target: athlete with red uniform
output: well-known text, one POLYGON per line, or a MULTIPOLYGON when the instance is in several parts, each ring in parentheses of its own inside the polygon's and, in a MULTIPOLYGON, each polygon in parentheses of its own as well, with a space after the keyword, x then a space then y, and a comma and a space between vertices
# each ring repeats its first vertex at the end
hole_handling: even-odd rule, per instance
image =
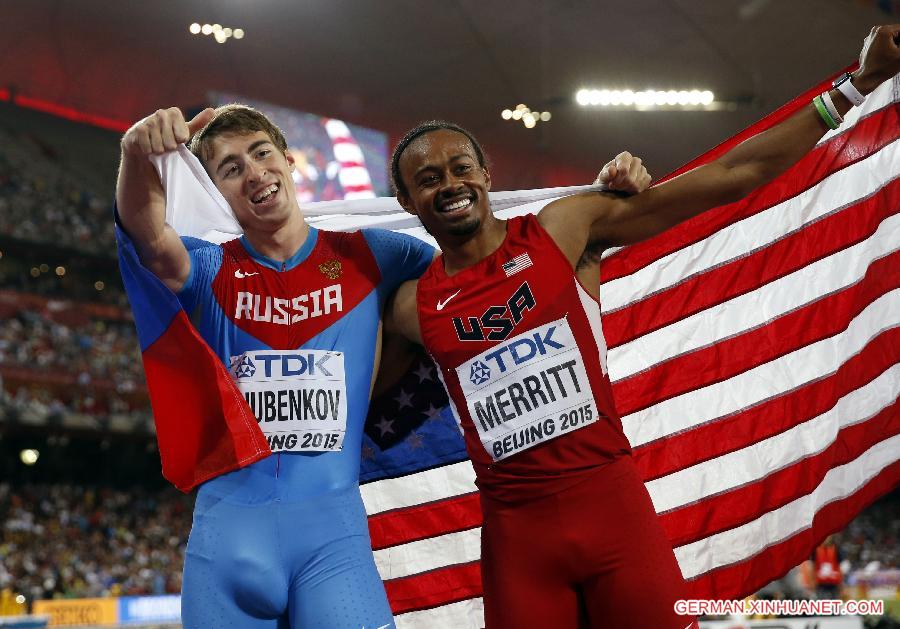
POLYGON ((586 619, 592 627, 683 628, 693 620, 675 615, 673 604, 686 593, 683 579, 634 464, 611 397, 598 303, 592 298, 599 280, 595 269, 577 269, 586 248, 631 244, 710 208, 737 200, 797 162, 855 101, 900 71, 900 26, 874 28, 863 48, 859 70, 812 105, 735 148, 718 159, 634 197, 620 199, 604 193, 582 193, 549 204, 538 215, 504 221, 493 217, 486 197, 491 183, 481 148, 471 134, 450 123, 426 123, 407 133, 394 152, 391 171, 401 205, 420 219, 443 251, 420 280, 403 284, 386 311, 386 327, 426 346, 436 362, 460 421, 482 495, 482 565, 486 627, 576 627, 586 619))

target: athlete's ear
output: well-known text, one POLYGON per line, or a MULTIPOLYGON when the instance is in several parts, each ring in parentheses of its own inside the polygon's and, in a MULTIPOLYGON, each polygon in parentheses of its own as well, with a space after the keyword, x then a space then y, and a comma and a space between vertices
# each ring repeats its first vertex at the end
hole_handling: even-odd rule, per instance
POLYGON ((486 168, 482 168, 486 183, 486 188, 489 192, 491 188, 491 178, 489 172, 486 168))
POLYGON ((290 166, 290 170, 293 171, 295 168, 295 159, 292 152, 289 150, 285 150, 284 153, 286 160, 290 166))

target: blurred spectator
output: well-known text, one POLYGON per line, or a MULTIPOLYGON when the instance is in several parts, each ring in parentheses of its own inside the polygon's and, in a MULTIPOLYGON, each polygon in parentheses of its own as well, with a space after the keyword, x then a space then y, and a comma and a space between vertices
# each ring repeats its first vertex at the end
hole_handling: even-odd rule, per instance
POLYGON ((813 566, 813 577, 815 585, 816 599, 839 599, 843 580, 843 575, 841 569, 841 554, 833 536, 829 536, 814 551, 811 558, 813 566))

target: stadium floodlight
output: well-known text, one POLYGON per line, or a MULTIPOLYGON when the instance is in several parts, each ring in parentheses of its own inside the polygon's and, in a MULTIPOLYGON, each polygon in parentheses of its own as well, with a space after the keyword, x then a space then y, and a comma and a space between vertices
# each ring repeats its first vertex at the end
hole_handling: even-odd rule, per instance
POLYGON ((20 453, 20 459, 22 463, 29 466, 34 465, 37 461, 39 457, 39 451, 35 449, 23 449, 20 453))
POLYGON ((708 90, 668 90, 648 89, 644 90, 622 89, 599 89, 581 88, 575 94, 575 102, 582 107, 597 106, 607 108, 644 110, 665 109, 701 110, 718 109, 721 103, 716 103, 714 93, 708 90))

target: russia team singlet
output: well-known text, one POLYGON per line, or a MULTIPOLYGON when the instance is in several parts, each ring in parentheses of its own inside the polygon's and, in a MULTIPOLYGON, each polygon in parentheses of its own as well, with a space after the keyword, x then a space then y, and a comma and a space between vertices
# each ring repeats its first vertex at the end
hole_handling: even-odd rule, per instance
MULTIPOLYGON (((271 490, 295 498, 357 484, 363 423, 367 412, 382 305, 401 282, 418 276, 431 260, 434 249, 418 240, 383 230, 371 229, 348 234, 310 229, 309 237, 297 252, 285 262, 274 261, 256 253, 244 237, 219 246, 203 243, 191 249, 192 271, 179 296, 199 332, 223 362, 275 453, 308 455, 252 464, 250 468, 273 468, 281 481, 271 490)), ((239 480, 243 475, 234 473, 219 477, 206 485, 223 486, 239 480)))
POLYGON ((511 502, 543 496, 578 482, 585 475, 631 451, 615 410, 606 365, 599 304, 582 288, 568 260, 532 214, 507 221, 507 238, 492 255, 448 278, 440 258, 434 262, 420 279, 417 291, 418 313, 424 346, 436 361, 462 428, 480 489, 494 499, 511 502))

